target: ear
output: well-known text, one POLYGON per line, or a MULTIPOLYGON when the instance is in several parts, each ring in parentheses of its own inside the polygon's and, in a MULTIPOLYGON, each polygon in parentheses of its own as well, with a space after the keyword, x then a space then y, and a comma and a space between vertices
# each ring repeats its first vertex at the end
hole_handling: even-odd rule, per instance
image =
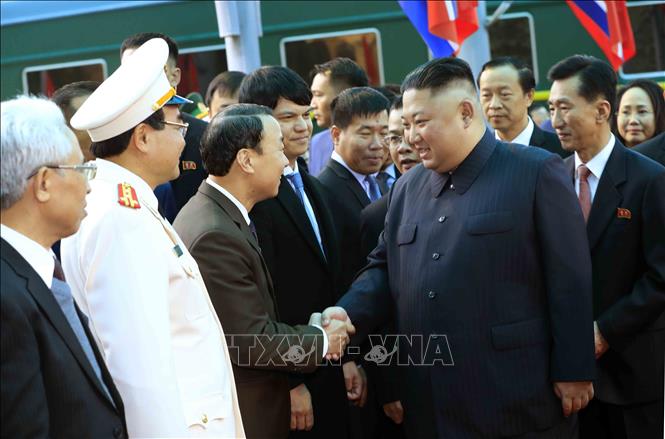
POLYGON ((330 128, 331 135, 333 142, 334 147, 336 148, 338 144, 341 132, 340 128, 334 125, 333 124, 330 128))
POLYGON ((526 96, 528 104, 527 106, 530 107, 533 103, 535 94, 535 90, 533 89, 530 90, 530 91, 526 93, 526 96))
POLYGON ((599 100, 596 105, 596 119, 597 123, 601 124, 607 121, 609 122, 611 119, 611 110, 610 103, 606 100, 599 100))
POLYGON ((149 152, 149 138, 152 133, 148 128, 148 125, 144 123, 140 123, 134 130, 132 135, 130 139, 129 148, 133 144, 139 152, 144 153, 144 154, 149 152))
POLYGON ((236 156, 235 162, 244 173, 251 174, 255 174, 255 167, 253 162, 256 151, 244 148, 239 150, 236 156))
POLYGON ((56 176, 54 175, 57 170, 53 170, 43 167, 38 172, 33 178, 30 184, 34 194, 35 198, 38 202, 45 203, 49 201, 51 197, 50 190, 52 186, 52 178, 56 176))
POLYGON ((465 129, 471 126, 476 111, 475 107, 473 103, 470 99, 464 99, 459 105, 459 110, 463 125, 465 129))
POLYGON ((172 76, 173 77, 169 78, 171 83, 174 88, 178 88, 177 87, 181 80, 181 69, 178 67, 176 67, 172 69, 172 76))

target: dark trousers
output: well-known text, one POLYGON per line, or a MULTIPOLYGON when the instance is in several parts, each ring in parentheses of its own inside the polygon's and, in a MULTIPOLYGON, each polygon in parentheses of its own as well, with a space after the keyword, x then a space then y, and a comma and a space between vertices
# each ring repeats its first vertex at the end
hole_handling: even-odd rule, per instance
POLYGON ((596 400, 592 400, 588 406, 580 412, 580 439, 663 439, 663 398, 658 401, 631 405, 615 405, 596 400))

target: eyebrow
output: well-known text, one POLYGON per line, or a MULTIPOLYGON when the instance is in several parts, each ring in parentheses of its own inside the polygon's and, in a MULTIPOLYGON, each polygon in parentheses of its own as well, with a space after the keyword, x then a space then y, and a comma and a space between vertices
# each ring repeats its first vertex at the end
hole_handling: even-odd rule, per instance
POLYGON ((571 101, 567 98, 564 97, 553 101, 552 100, 548 100, 548 104, 551 105, 555 105, 558 103, 571 103, 571 101))

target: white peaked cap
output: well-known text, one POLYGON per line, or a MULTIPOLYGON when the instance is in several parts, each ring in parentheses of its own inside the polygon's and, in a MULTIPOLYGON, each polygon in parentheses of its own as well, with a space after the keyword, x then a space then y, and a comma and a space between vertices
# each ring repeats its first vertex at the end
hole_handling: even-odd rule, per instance
POLYGON ((136 126, 152 114, 167 104, 177 104, 189 101, 177 96, 174 88, 170 85, 165 72, 165 66, 169 53, 168 45, 162 38, 155 38, 146 42, 121 64, 119 68, 100 85, 87 99, 71 119, 70 123, 73 128, 80 130, 86 130, 94 142, 106 140, 123 133, 136 126))

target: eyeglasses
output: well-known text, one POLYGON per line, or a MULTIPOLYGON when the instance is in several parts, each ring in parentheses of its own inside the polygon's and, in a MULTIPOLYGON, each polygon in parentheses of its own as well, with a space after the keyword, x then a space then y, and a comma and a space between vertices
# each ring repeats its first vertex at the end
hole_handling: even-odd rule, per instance
POLYGON ((163 120, 165 121, 160 121, 160 123, 168 125, 178 126, 179 127, 179 131, 182 136, 185 137, 189 124, 187 123, 182 123, 169 121, 163 120))
POLYGON ((75 165, 44 165, 38 168, 33 172, 29 175, 27 179, 31 178, 38 173, 40 168, 44 167, 50 169, 73 170, 81 174, 89 181, 94 179, 96 175, 97 171, 97 165, 93 163, 85 163, 87 164, 75 165))
POLYGON ((383 140, 384 144, 393 148, 396 148, 400 146, 403 140, 403 136, 393 135, 389 135, 383 138, 383 140))

